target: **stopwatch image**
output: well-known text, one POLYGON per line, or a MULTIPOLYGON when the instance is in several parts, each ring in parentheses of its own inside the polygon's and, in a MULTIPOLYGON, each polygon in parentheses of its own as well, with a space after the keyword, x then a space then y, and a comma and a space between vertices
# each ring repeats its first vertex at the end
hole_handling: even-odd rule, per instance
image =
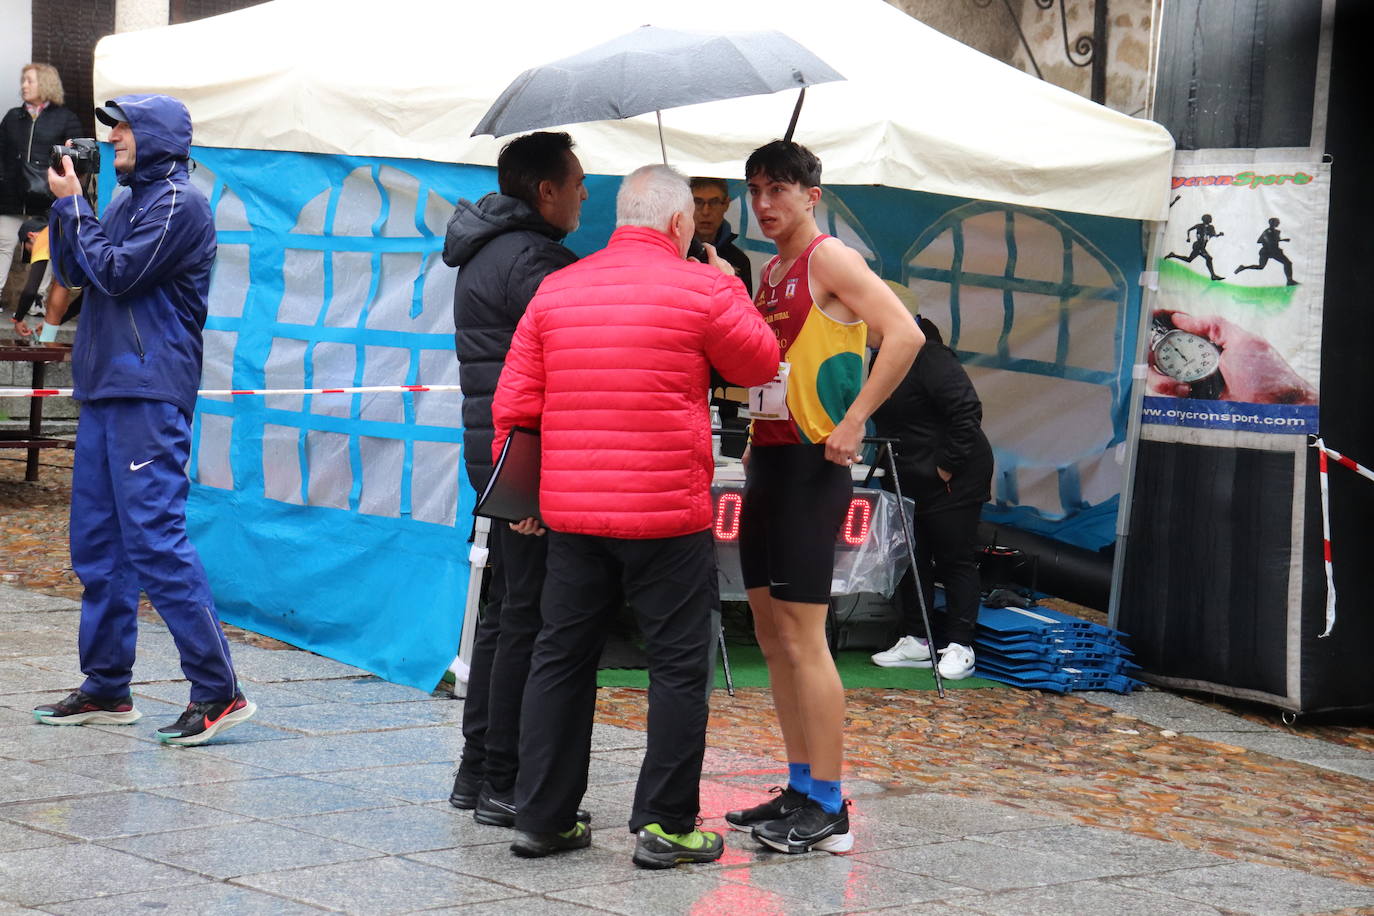
POLYGON ((1159 373, 1190 385, 1190 397, 1201 399, 1218 399, 1224 387, 1224 380, 1220 371, 1220 349, 1204 337, 1175 328, 1166 316, 1155 315, 1152 320, 1151 331, 1152 364, 1159 373))

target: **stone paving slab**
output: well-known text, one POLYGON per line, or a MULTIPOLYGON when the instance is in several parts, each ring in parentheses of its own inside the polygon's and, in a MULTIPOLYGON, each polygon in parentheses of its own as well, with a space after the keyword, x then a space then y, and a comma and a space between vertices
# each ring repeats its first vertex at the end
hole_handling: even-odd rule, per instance
POLYGON ((345 702, 321 703, 283 707, 267 707, 259 703, 260 710, 254 721, 298 734, 321 735, 376 731, 422 725, 445 724, 461 725, 461 704, 444 704, 427 700, 418 702, 382 702, 356 705, 345 702))
POLYGON ((73 843, 57 846, 15 851, 0 857, 0 899, 33 907, 61 901, 81 900, 125 893, 163 890, 165 895, 171 895, 174 888, 195 880, 187 871, 118 851, 84 843, 73 843))
MULTIPOLYGON (((311 694, 321 700, 349 704, 362 704, 425 701, 435 699, 431 694, 405 685, 393 684, 375 676, 350 679, 308 680, 293 682, 290 686, 304 694, 311 694)), ((449 705, 457 708, 460 717, 463 703, 450 701, 449 705)))
POLYGON ((639 881, 623 881, 554 892, 548 897, 627 916, 644 916, 646 909, 646 895, 651 894, 655 911, 663 913, 687 913, 691 912, 733 914, 776 913, 791 916, 807 916, 831 911, 800 898, 734 882, 720 882, 693 871, 675 870, 656 879, 649 891, 639 881))
POLYGON ((36 848, 47 846, 59 845, 68 842, 59 837, 10 822, 0 820, 0 854, 16 850, 36 848))
POLYGON ((170 786, 189 785, 203 786, 215 783, 275 775, 270 771, 179 749, 160 747, 123 754, 97 755, 44 761, 44 766, 113 783, 125 788, 152 789, 170 786))
POLYGON ((1191 737, 1246 748, 1250 750, 1300 762, 1308 762, 1313 759, 1341 758, 1356 760, 1370 760, 1370 754, 1358 748, 1345 746, 1312 738, 1285 734, 1267 730, 1263 733, 1201 732, 1191 733, 1191 737))
POLYGON ((119 791, 122 787, 111 782, 64 772, 58 769, 31 762, 11 758, 0 760, 0 805, 12 802, 23 802, 119 791))
POLYGON ((515 914, 522 916, 590 916, 594 914, 605 914, 605 910, 590 908, 559 900, 554 900, 539 896, 528 895, 499 901, 436 909, 425 911, 425 916, 511 916, 515 914))
POLYGON ((78 840, 95 840, 134 836, 164 831, 206 827, 243 819, 212 808, 142 792, 121 792, 110 795, 87 796, 75 799, 0 807, 0 818, 78 840))
POLYGON ((264 890, 307 903, 338 910, 371 914, 399 914, 448 904, 496 900, 520 895, 520 891, 486 880, 400 858, 391 857, 245 876, 236 880, 237 884, 264 890))
POLYGON ((775 892, 781 896, 799 898, 828 912, 861 911, 955 898, 975 892, 969 888, 925 875, 896 870, 865 862, 853 856, 790 856, 785 854, 761 853, 761 861, 751 867, 726 869, 719 874, 723 880, 741 883, 755 889, 775 892))
POLYGON ((1085 695, 1089 701, 1135 717, 1150 724, 1182 733, 1209 731, 1218 732, 1253 732, 1268 733, 1272 730, 1261 724, 1190 700, 1183 696, 1145 687, 1130 694, 1118 694, 1106 692, 1093 692, 1085 695))
MULTIPOLYGON (((132 679, 134 684, 162 681, 183 681, 185 677, 176 654, 160 654, 154 651, 138 652, 134 665, 132 679)), ((45 656, 29 657, 24 663, 48 674, 52 683, 66 685, 68 689, 75 689, 82 680, 74 641, 68 652, 45 656)))
POLYGON ((411 805, 275 819, 274 823, 327 838, 346 842, 389 855, 399 855, 490 843, 509 845, 510 832, 477 824, 469 811, 457 811, 445 803, 443 808, 411 805))
POLYGON ((883 816, 895 823, 953 837, 962 837, 1031 828, 1060 826, 1071 823, 1063 818, 1053 817, 1010 806, 937 793, 915 793, 883 799, 883 816))
POLYGON ((1036 888, 960 898, 958 902, 965 912, 974 912, 991 916, 1064 916, 1068 914, 1109 914, 1118 916, 1235 916, 1234 910, 1226 914, 1211 905, 1151 891, 1132 889, 1101 881, 1082 881, 1036 888))
POLYGON ((328 912, 319 908, 277 897, 251 889, 222 883, 191 879, 185 884, 177 887, 174 894, 154 891, 44 905, 44 910, 59 916, 108 916, 115 914, 155 912, 160 916, 201 916, 227 914, 238 916, 300 916, 328 912))
POLYGON ((103 841, 101 845, 217 879, 225 879, 277 869, 287 869, 373 858, 378 854, 362 847, 330 840, 277 825, 258 822, 245 822, 200 829, 161 833, 103 841))
POLYGON ((462 746, 461 728, 452 726, 407 729, 403 735, 388 732, 294 738, 271 742, 230 743, 236 731, 227 733, 226 742, 203 746, 199 751, 219 757, 284 773, 313 774, 366 767, 421 763, 448 763, 456 759, 456 753, 462 746))
POLYGON ((339 811, 384 807, 391 802, 385 797, 344 786, 298 776, 271 776, 273 777, 199 785, 181 785, 151 790, 155 795, 190 801, 236 815, 261 819, 329 813, 339 811))
POLYGON ((932 877, 957 885, 986 890, 1006 890, 1103 877, 1117 873, 1113 865, 1067 856, 994 846, 972 840, 961 840, 899 849, 857 853, 852 860, 932 877))
POLYGON ((1181 868, 1226 864, 1228 860, 1171 843, 1139 837, 1121 831, 1075 825, 1002 832, 969 838, 990 845, 1024 850, 1062 857, 1076 857, 1111 869, 1110 875, 1136 875, 1181 868))
POLYGON ((313 779, 349 786, 378 795, 414 803, 439 802, 447 803, 454 776, 453 763, 435 763, 407 764, 314 773, 310 774, 313 779))
POLYGON ((1306 913, 1323 913, 1344 908, 1374 906, 1374 888, 1362 888, 1348 883, 1291 870, 1250 863, 1233 863, 1211 867, 1177 870, 1155 875, 1116 879, 1114 883, 1143 890, 1166 893, 1197 902, 1213 905, 1226 912, 1241 912, 1258 916, 1295 916, 1306 913))
POLYGON ((69 726, 55 726, 38 723, 30 718, 29 724, 0 728, 0 747, 5 748, 5 753, 16 758, 33 761, 94 755, 134 752, 146 749, 151 738, 142 734, 143 728, 140 723, 122 726, 109 726, 110 730, 69 726))
MULTIPOLYGON (((614 846, 614 839, 628 834, 624 828, 594 831, 592 847, 542 859, 523 859, 513 856, 509 849, 510 833, 503 831, 499 842, 439 851, 419 853, 407 856, 414 861, 476 877, 488 877, 524 892, 548 893, 573 888, 637 879, 648 882, 661 875, 657 872, 637 869, 623 850, 614 846)), ((657 906, 659 900, 656 887, 654 899, 657 906)))
POLYGON ((37 592, 18 588, 0 583, 0 613, 13 614, 30 614, 36 612, 61 611, 79 611, 80 603, 71 599, 47 595, 37 592))

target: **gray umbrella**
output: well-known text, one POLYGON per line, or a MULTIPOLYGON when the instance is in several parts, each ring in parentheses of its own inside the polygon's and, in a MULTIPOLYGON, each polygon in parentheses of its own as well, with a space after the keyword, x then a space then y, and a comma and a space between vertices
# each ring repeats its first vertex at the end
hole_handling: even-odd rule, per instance
MULTIPOLYGON (((785 34, 774 31, 707 33, 669 30, 648 25, 564 59, 525 71, 505 89, 471 134, 503 136, 555 125, 627 118, 647 112, 729 98, 771 93, 790 88, 805 90, 805 86, 845 78, 785 34)), ((790 139, 803 100, 799 96, 787 134, 790 139)), ((659 133, 663 145, 660 116, 659 133)))

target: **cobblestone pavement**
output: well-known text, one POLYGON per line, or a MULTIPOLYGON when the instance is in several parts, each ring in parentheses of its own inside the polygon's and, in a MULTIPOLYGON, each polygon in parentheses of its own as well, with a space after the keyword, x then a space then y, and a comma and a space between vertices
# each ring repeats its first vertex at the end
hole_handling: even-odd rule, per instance
MULTIPOLYGON (((120 912, 154 906, 177 912, 346 912, 723 913, 901 912, 906 913, 1374 913, 1374 741, 1368 726, 1281 724, 1276 715, 1149 690, 1126 697, 1096 693, 1065 696, 1008 689, 951 691, 943 701, 930 692, 849 690, 847 793, 854 798, 855 855, 790 857, 759 852, 744 834, 730 834, 722 863, 655 874, 630 867, 625 822, 643 742, 645 693, 627 688, 601 690, 588 804, 598 828, 593 850, 530 864, 509 857, 506 832, 477 825, 445 804, 460 704, 383 682, 343 665, 238 630, 233 635, 240 671, 262 711, 214 747, 169 750, 151 741, 151 730, 174 717, 185 696, 169 637, 151 616, 141 631, 136 697, 147 718, 135 726, 61 729, 33 725, 26 710, 75 685, 73 582, 66 553, 66 469, 46 466, 39 484, 22 484, 22 464, 0 458, 0 908, 0 916, 29 907, 61 913, 120 912)), ((786 777, 766 689, 713 699, 702 807, 708 825, 786 777)), ((63 453, 47 452, 44 463, 62 465, 63 453)))

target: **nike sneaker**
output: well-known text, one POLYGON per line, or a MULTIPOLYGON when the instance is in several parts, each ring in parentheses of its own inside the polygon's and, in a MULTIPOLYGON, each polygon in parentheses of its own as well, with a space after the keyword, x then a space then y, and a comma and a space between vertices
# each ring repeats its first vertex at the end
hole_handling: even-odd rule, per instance
POLYGON ((803 805, 785 817, 753 827, 752 836, 766 847, 789 854, 799 854, 814 850, 829 852, 833 854, 846 854, 853 849, 853 837, 850 833, 847 811, 850 802, 846 799, 839 812, 834 814, 827 812, 815 800, 807 798, 803 805))
POLYGON ((238 691, 231 700, 214 702, 191 702, 173 725, 158 729, 155 734, 162 743, 180 746, 193 746, 205 743, 221 732, 249 719, 257 710, 256 705, 244 697, 242 691, 238 691))
POLYGON ((750 830, 757 825, 784 817, 801 806, 807 799, 806 795, 791 788, 774 786, 768 790, 775 796, 768 801, 750 808, 726 813, 724 819, 731 828, 742 831, 750 830))
POLYGON ((36 707, 33 711, 36 722, 53 725, 121 724, 130 724, 140 719, 141 713, 134 707, 131 695, 111 699, 96 697, 77 689, 59 702, 36 707))

